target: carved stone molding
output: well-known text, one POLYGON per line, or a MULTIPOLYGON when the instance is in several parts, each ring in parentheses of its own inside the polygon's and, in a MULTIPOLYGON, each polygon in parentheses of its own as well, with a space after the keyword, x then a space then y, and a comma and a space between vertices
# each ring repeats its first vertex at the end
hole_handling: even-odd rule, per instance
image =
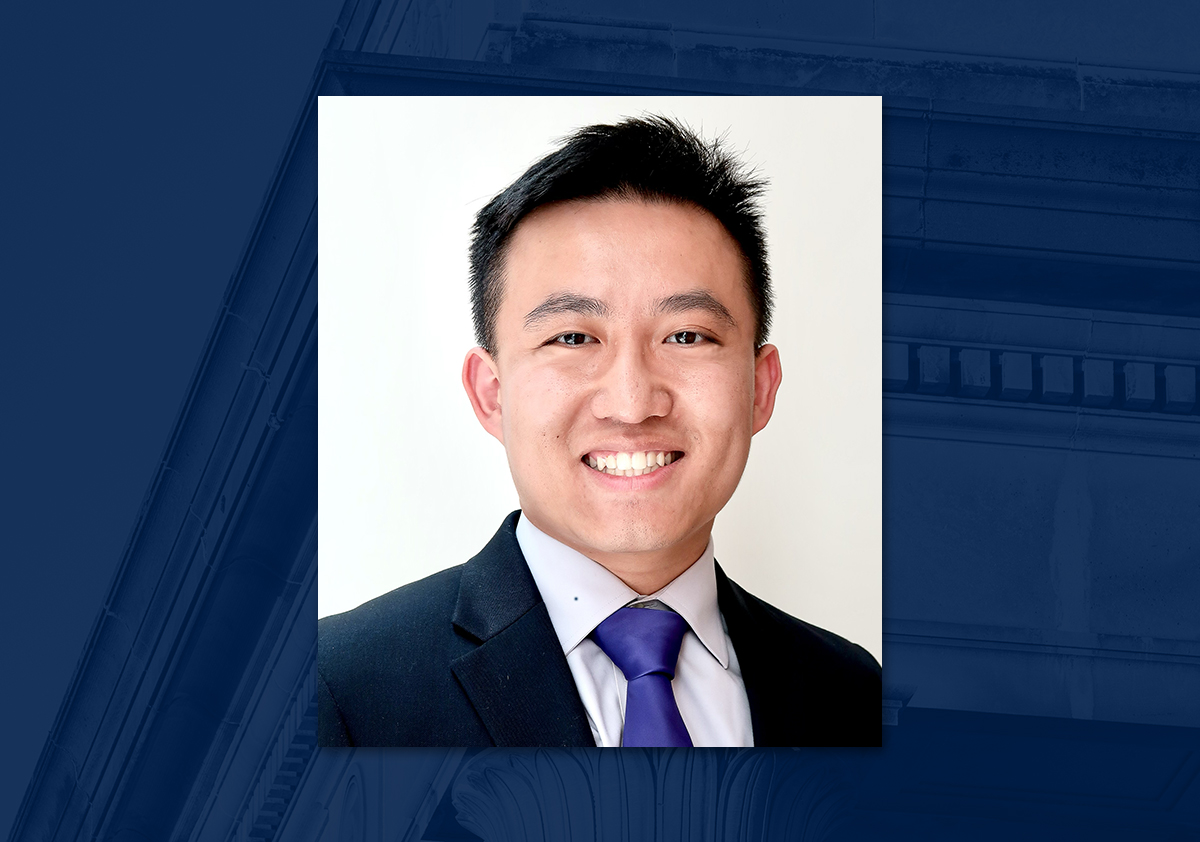
POLYGON ((488 842, 559 840, 784 840, 818 840, 827 838, 839 824, 849 807, 849 793, 839 774, 810 755, 786 750, 626 749, 619 751, 549 749, 522 751, 487 750, 470 761, 453 784, 452 798, 461 825, 488 842))
POLYGON ((341 803, 340 820, 338 826, 337 842, 363 842, 365 835, 366 814, 362 784, 360 780, 361 775, 359 770, 355 770, 348 778, 343 789, 341 803))
POLYGON ((275 839, 316 750, 316 698, 315 663, 306 671, 307 675, 288 712, 281 721, 273 750, 265 760, 255 788, 250 795, 243 815, 230 837, 231 842, 268 842, 275 839))
POLYGON ((885 334, 883 348, 883 388, 892 394, 945 396, 973 401, 1111 410, 1119 414, 1158 415, 1193 420, 1197 415, 1197 367, 1200 362, 1200 319, 1139 316, 1135 314, 900 295, 885 296, 885 334))

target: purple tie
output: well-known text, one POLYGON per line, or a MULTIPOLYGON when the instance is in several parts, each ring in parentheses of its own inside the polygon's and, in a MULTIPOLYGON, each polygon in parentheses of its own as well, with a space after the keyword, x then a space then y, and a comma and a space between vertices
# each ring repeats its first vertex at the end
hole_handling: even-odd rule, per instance
POLYGON ((628 682, 624 731, 622 745, 628 747, 692 747, 692 742, 681 717, 671 686, 687 622, 674 611, 625 607, 619 609, 597 626, 592 636, 601 649, 623 672, 628 682))

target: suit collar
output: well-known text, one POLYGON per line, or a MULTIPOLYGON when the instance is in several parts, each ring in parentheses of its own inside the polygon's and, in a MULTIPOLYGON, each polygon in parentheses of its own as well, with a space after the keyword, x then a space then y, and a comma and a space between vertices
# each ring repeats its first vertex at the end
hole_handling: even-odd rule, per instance
MULTIPOLYGON (((637 600, 640 595, 603 566, 541 531, 526 517, 516 523, 515 534, 531 574, 547 608, 562 649, 568 655, 604 620, 619 608, 637 600)), ((648 596, 664 603, 684 618, 695 635, 722 667, 728 668, 729 661, 726 637, 717 603, 712 538, 704 553, 687 569, 662 589, 648 596)))
POLYGON ((488 641, 513 623, 542 601, 515 537, 515 530, 520 512, 516 511, 509 515, 487 545, 464 566, 453 621, 455 627, 480 642, 488 641))
POLYGON ((512 512, 486 547, 464 566, 453 621, 459 633, 479 645, 451 663, 451 668, 497 746, 594 746, 587 717, 547 611, 526 564, 514 533, 520 512, 512 512))
MULTIPOLYGON (((520 512, 511 513, 485 548, 464 566, 453 623, 459 633, 479 645, 451 663, 452 669, 496 745, 507 747, 534 746, 594 746, 587 717, 546 608, 528 569, 514 533, 520 512)), ((751 598, 715 565, 718 603, 739 661, 751 711, 755 746, 799 744, 793 731, 799 702, 772 660, 772 620, 756 610, 751 598)))

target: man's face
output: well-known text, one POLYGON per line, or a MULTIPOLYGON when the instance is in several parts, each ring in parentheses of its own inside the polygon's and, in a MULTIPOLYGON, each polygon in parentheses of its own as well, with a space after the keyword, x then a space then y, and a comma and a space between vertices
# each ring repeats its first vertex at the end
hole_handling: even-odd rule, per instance
POLYGON ((541 530, 599 562, 689 565, 704 550, 713 520, 732 495, 746 464, 751 438, 769 420, 780 375, 777 351, 771 345, 754 354, 755 324, 740 251, 729 233, 706 211, 676 203, 629 200, 581 200, 542 207, 523 220, 512 236, 505 264, 503 297, 496 321, 496 358, 474 348, 464 366, 464 381, 482 424, 504 444, 524 515, 541 530))

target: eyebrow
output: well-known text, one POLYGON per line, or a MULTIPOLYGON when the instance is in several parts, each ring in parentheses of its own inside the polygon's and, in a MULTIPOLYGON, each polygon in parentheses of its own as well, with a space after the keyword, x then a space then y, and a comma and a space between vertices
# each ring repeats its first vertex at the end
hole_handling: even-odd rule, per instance
POLYGON ((560 293, 548 297, 525 316, 524 326, 527 331, 556 314, 567 313, 604 317, 611 315, 611 309, 599 299, 574 293, 560 293))
POLYGON ((655 314, 677 314, 697 310, 705 311, 724 322, 730 327, 736 327, 736 323, 728 309, 713 295, 706 290, 698 289, 675 294, 659 300, 656 304, 654 310, 655 314))
MULTIPOLYGON (((601 299, 567 292, 551 295, 525 315, 524 326, 527 331, 558 314, 567 313, 600 317, 611 316, 611 309, 601 299)), ((656 315, 675 314, 698 310, 706 312, 724 322, 731 327, 736 327, 736 323, 728 309, 711 293, 705 290, 697 289, 674 294, 655 302, 653 311, 656 315)))

